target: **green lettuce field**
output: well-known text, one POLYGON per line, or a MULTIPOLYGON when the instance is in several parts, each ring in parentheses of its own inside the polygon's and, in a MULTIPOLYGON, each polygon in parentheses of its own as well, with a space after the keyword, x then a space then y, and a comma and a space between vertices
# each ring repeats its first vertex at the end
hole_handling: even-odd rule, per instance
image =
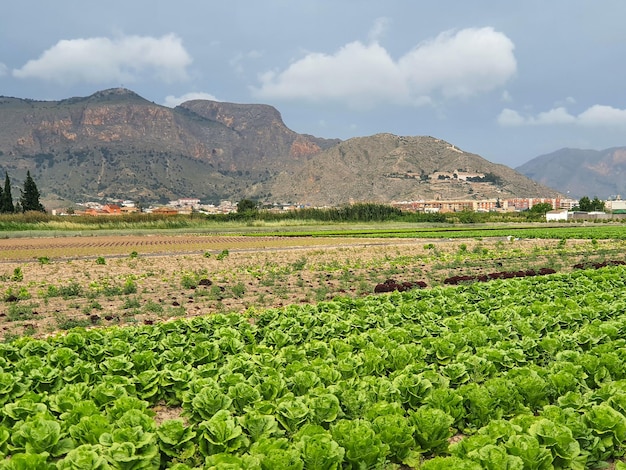
POLYGON ((626 267, 616 266, 567 273, 434 288, 262 310, 249 309, 245 314, 219 314, 135 327, 73 330, 43 339, 24 337, 0 344, 0 445, 0 469, 344 469, 420 468, 425 469, 545 469, 626 468, 620 460, 626 448, 626 267))

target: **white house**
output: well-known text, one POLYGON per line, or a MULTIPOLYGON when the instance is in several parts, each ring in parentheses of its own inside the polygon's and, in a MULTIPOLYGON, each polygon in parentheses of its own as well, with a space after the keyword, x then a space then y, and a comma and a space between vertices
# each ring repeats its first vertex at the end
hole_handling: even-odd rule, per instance
POLYGON ((567 221, 568 219, 568 210, 566 209, 559 209, 557 210, 552 210, 547 212, 546 215, 546 221, 550 222, 551 221, 560 221, 562 220, 567 221))

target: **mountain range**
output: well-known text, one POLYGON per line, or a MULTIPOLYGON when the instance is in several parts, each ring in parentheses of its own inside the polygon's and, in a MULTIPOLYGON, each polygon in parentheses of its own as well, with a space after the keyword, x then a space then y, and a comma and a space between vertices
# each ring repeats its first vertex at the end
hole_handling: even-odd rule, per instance
POLYGON ((590 150, 566 148, 558 150, 549 154, 539 156, 516 168, 519 172, 540 183, 556 189, 572 198, 587 196, 592 198, 596 196, 602 199, 619 196, 626 196, 626 147, 616 147, 603 150, 590 150))
POLYGON ((316 205, 339 205, 351 202, 388 202, 402 200, 467 198, 554 197, 560 193, 506 166, 492 163, 477 155, 437 138, 428 136, 398 136, 384 133, 345 140, 321 138, 289 130, 276 108, 261 104, 240 104, 203 100, 188 101, 174 108, 158 105, 123 87, 99 91, 87 97, 76 97, 58 101, 40 101, 0 96, 0 168, 8 172, 15 185, 30 171, 44 200, 78 201, 117 198, 151 202, 162 202, 183 197, 198 197, 204 202, 250 198, 268 202, 288 202, 316 205))

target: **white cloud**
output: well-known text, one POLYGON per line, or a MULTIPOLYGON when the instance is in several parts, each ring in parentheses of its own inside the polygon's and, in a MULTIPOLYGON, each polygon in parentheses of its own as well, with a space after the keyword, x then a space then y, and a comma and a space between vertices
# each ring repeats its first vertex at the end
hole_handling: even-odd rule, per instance
POLYGON ((68 83, 85 82, 89 83, 118 82, 127 82, 134 81, 144 72, 168 82, 187 78, 186 67, 193 61, 183 46, 180 38, 172 33, 159 38, 143 36, 121 36, 114 39, 103 37, 62 40, 44 52, 38 59, 30 60, 21 68, 13 71, 14 76, 20 78, 33 78, 68 83))
POLYGON ((8 70, 7 66, 3 63, 0 62, 0 77, 4 76, 7 74, 8 70))
POLYGON ((521 114, 516 111, 511 109, 506 108, 502 110, 497 119, 498 123, 502 126, 509 127, 520 126, 525 124, 525 119, 521 114))
POLYGON ((506 127, 519 126, 537 126, 570 124, 588 127, 603 127, 626 128, 626 110, 604 105, 594 105, 577 115, 570 114, 565 107, 557 107, 545 112, 538 113, 537 115, 523 115, 514 110, 506 108, 498 115, 497 122, 501 125, 506 127))
POLYGON ((501 95, 501 101, 506 102, 511 102, 513 101, 513 97, 511 95, 508 91, 509 90, 504 90, 501 95))
POLYGON ((266 98, 298 99, 302 98, 314 101, 333 100, 341 101, 346 100, 356 105, 362 100, 387 100, 392 99, 399 94, 407 96, 406 84, 397 66, 384 48, 376 43, 365 45, 357 41, 346 45, 332 56, 320 53, 311 53, 280 73, 268 72, 261 76, 262 87, 256 91, 259 96, 266 98))
POLYGON ((377 42, 383 37, 385 33, 388 29, 391 23, 391 19, 384 17, 380 17, 376 19, 374 24, 372 28, 369 32, 368 37, 371 42, 377 42))
POLYGON ((184 102, 194 100, 204 100, 219 101, 216 97, 208 93, 200 92, 190 92, 183 95, 176 97, 172 95, 168 95, 165 99, 163 105, 171 108, 175 107, 184 102))
POLYGON ((576 121, 575 117, 569 113, 565 107, 558 107, 550 110, 546 112, 539 113, 535 119, 535 123, 539 125, 570 124, 576 121))
POLYGON ((478 29, 472 28, 459 31, 455 34, 444 32, 434 39, 420 44, 399 60, 399 65, 415 88, 425 93, 440 91, 445 97, 465 97, 495 89, 505 84, 516 73, 516 62, 513 52, 514 46, 511 40, 503 34, 495 31, 489 27, 478 29))
MULTIPOLYGON (((359 106, 370 106, 379 102, 390 102, 398 104, 419 106, 430 103, 439 95, 448 98, 462 98, 490 91, 503 85, 516 73, 516 62, 513 52, 514 46, 510 39, 503 34, 488 27, 477 29, 466 29, 455 32, 445 32, 433 39, 419 44, 396 61, 376 40, 367 45, 357 41, 345 45, 333 54, 311 53, 293 63, 284 70, 266 72, 260 76, 261 87, 252 90, 260 98, 301 99, 316 101, 340 101, 359 106)), ((384 27, 376 25, 371 36, 379 35, 384 27)))
POLYGON ((578 119, 580 123, 587 126, 600 127, 626 127, 626 109, 619 109, 603 105, 594 105, 578 115, 578 119))

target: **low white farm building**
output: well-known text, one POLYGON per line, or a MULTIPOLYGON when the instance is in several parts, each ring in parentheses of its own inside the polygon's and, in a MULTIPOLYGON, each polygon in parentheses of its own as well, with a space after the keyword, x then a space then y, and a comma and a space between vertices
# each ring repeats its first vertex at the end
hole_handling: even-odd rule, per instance
POLYGON ((566 209, 559 209, 557 210, 552 210, 547 212, 546 215, 546 221, 550 222, 551 221, 567 221, 568 219, 568 210, 566 209))

